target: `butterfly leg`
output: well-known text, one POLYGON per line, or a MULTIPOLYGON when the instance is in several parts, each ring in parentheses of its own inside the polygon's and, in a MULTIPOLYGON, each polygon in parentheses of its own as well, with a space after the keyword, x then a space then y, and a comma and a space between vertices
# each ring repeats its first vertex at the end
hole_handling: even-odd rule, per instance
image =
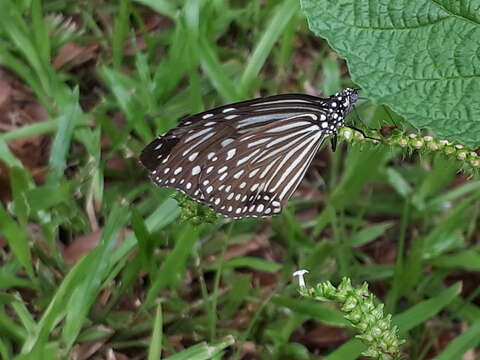
POLYGON ((331 143, 333 153, 334 152, 336 151, 337 141, 337 134, 336 134, 331 138, 331 143))
POLYGON ((353 130, 357 131, 362 134, 364 138, 372 140, 379 142, 382 140, 374 137, 367 136, 364 131, 360 129, 350 125, 347 125, 345 126, 353 130))

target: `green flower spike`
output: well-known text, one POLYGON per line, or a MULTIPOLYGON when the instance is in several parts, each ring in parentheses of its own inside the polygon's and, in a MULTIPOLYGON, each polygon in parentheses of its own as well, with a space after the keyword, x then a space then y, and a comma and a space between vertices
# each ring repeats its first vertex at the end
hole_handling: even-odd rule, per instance
POLYGON ((431 136, 421 136, 413 133, 407 135, 399 130, 393 131, 390 135, 386 136, 381 135, 378 131, 366 130, 366 136, 382 140, 378 142, 365 137, 359 132, 347 127, 341 127, 338 133, 339 138, 347 141, 351 143, 369 142, 380 143, 393 147, 398 147, 406 150, 415 151, 420 151, 426 153, 441 153, 446 157, 455 159, 461 163, 467 169, 471 169, 476 170, 480 169, 480 157, 475 151, 470 151, 460 144, 451 142, 447 140, 438 140, 431 136))
POLYGON ((214 224, 217 220, 217 215, 211 209, 206 206, 203 206, 181 193, 177 193, 171 196, 177 201, 178 206, 182 209, 181 218, 181 222, 190 222, 195 225, 198 225, 208 223, 214 224))
POLYGON ((369 348, 361 354, 379 360, 395 360, 401 358, 400 347, 405 341, 398 338, 398 327, 391 325, 391 315, 385 315, 383 311, 384 304, 377 304, 374 297, 368 290, 368 284, 364 283, 361 287, 356 289, 352 287, 350 279, 344 277, 337 289, 329 281, 320 283, 314 288, 308 288, 303 277, 309 271, 303 270, 298 270, 293 275, 299 277, 300 295, 320 301, 334 301, 342 304, 341 309, 345 317, 359 333, 356 337, 362 340, 369 348))

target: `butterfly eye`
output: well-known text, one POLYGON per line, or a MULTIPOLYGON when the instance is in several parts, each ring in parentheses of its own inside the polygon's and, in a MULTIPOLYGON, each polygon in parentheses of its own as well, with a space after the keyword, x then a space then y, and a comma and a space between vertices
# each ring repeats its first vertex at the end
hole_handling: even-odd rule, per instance
POLYGON ((359 93, 355 92, 351 94, 350 99, 350 103, 353 103, 357 101, 358 99, 358 94, 359 93))
POLYGON ((341 106, 335 96, 355 102, 358 96, 355 89, 346 89, 330 98, 322 98, 299 94, 276 95, 227 105, 185 118, 178 126, 152 141, 142 152, 140 160, 145 167, 150 170, 150 177, 159 186, 178 189, 195 200, 208 206, 221 215, 232 218, 255 217, 265 217, 279 214, 299 184, 318 150, 326 138, 336 135, 337 127, 343 124, 346 108, 341 106))

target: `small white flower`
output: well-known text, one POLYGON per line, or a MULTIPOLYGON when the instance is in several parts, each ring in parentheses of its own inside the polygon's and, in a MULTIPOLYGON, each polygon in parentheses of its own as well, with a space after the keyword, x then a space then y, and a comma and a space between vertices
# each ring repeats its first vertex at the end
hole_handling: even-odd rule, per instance
POLYGON ((304 278, 304 275, 310 271, 306 270, 298 270, 293 273, 294 278, 295 277, 298 277, 299 281, 299 285, 301 288, 305 288, 306 286, 304 278))
POLYGON ((343 136, 344 136, 346 140, 350 140, 353 136, 353 132, 349 129, 345 129, 344 131, 343 129, 343 136))
POLYGON ((419 140, 418 140, 414 142, 413 145, 414 147, 418 149, 422 148, 424 144, 423 141, 419 140))
POLYGON ((462 151, 457 154, 457 158, 460 160, 465 160, 467 157, 467 153, 466 151, 462 151))

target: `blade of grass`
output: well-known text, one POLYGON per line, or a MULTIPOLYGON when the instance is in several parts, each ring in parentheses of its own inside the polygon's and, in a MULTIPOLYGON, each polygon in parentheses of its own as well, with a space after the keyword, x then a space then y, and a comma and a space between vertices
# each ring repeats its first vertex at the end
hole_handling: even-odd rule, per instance
POLYGON ((480 196, 480 192, 473 194, 456 204, 454 208, 449 211, 438 226, 434 227, 432 231, 426 235, 422 252, 423 259, 430 259, 456 247, 460 246, 460 244, 452 243, 450 240, 455 232, 461 231, 466 225, 466 221, 465 214, 474 202, 477 201, 480 196))
POLYGON ((30 30, 18 9, 9 1, 0 1, 0 27, 3 27, 5 33, 30 65, 38 78, 45 93, 50 94, 52 93, 50 72, 49 73, 50 64, 42 61, 41 56, 35 45, 31 40, 33 34, 30 33, 30 30))
POLYGON ((432 259, 429 263, 435 266, 446 269, 463 269, 475 272, 480 272, 480 253, 479 249, 468 249, 460 252, 441 256, 432 259))
POLYGON ((456 283, 443 291, 435 297, 428 299, 417 304, 400 314, 393 316, 392 322, 399 327, 400 334, 404 334, 409 330, 419 325, 435 315, 448 305, 460 294, 462 287, 461 283, 456 283))
MULTIPOLYGON (((81 295, 76 295, 78 303, 71 309, 68 308, 68 304, 72 297, 78 287, 85 286, 89 280, 84 278, 88 275, 92 277, 91 281, 99 279, 98 271, 103 269, 103 266, 96 270, 92 265, 93 261, 98 259, 106 245, 102 243, 97 251, 83 258, 75 264, 65 277, 50 301, 49 305, 43 313, 35 331, 26 338, 22 348, 22 354, 27 354, 36 349, 44 347, 48 342, 48 337, 54 330, 57 325, 65 316, 69 310, 75 312, 86 305, 78 306, 78 304, 83 304, 84 299, 81 295)), ((113 227, 116 227, 116 220, 120 223, 123 219, 115 219, 113 216, 117 217, 124 216, 125 208, 119 207, 116 211, 112 213, 107 222, 109 228, 108 232, 104 230, 104 234, 102 234, 102 239, 111 241, 113 237, 112 234, 113 227)), ((111 267, 111 261, 104 260, 105 264, 111 267)), ((107 255, 110 256, 111 250, 108 249, 107 255)))
POLYGON ((220 355, 222 351, 231 345, 235 342, 233 336, 229 335, 222 339, 211 344, 203 343, 195 345, 181 352, 171 356, 164 360, 199 360, 220 359, 221 357, 220 355))
POLYGON ((29 237, 25 228, 20 227, 18 223, 7 213, 2 204, 0 204, 0 233, 4 235, 6 239, 10 249, 22 266, 23 266, 31 280, 35 282, 36 278, 34 272, 32 264, 32 258, 30 248, 28 242, 29 237))
POLYGON ((11 351, 12 346, 8 343, 6 339, 4 339, 0 338, 0 357, 3 359, 8 359, 13 358, 11 351))
POLYGON ((377 174, 378 170, 386 160, 388 156, 386 150, 379 147, 370 149, 372 151, 356 151, 359 147, 353 147, 348 156, 345 173, 338 184, 334 189, 328 200, 328 205, 321 214, 317 217, 313 235, 318 236, 323 229, 331 220, 331 210, 336 211, 344 206, 356 196, 366 183, 372 179, 377 174))
MULTIPOLYGON (((395 260, 395 265, 393 278, 391 281, 391 289, 387 295, 385 303, 386 311, 389 313, 395 313, 395 309, 402 286, 404 276, 403 271, 405 264, 405 244, 406 234, 410 217, 411 208, 410 203, 407 199, 404 199, 403 204, 403 210, 401 216, 396 259, 395 260)), ((414 256, 411 253, 410 256, 414 256)))
MULTIPOLYGON (((162 205, 158 207, 156 211, 150 215, 146 221, 146 225, 147 229, 150 233, 158 231, 173 221, 178 217, 180 213, 180 209, 178 208, 177 203, 174 199, 169 199, 162 204, 162 205)), ((112 259, 111 263, 115 264, 128 254, 137 244, 137 241, 134 235, 128 235, 124 240, 120 246, 114 251, 112 255, 112 259)))
POLYGON ((35 42, 35 46, 38 50, 38 56, 41 58, 42 62, 47 64, 51 62, 50 56, 51 46, 50 41, 50 37, 48 28, 47 24, 44 19, 41 0, 32 0, 31 5, 32 27, 35 42))
POLYGON ((8 337, 21 344, 27 336, 27 332, 20 326, 10 319, 11 318, 0 309, 0 329, 3 337, 7 338, 8 337))
POLYGON ((109 268, 110 256, 120 232, 127 222, 129 214, 127 206, 120 206, 115 208, 109 216, 103 229, 100 243, 94 251, 88 255, 91 265, 89 270, 81 281, 76 284, 75 289, 68 302, 65 320, 65 324, 62 330, 61 340, 65 344, 65 348, 68 350, 72 347, 83 325, 84 321, 100 290, 109 268))
POLYGON ((240 88, 243 94, 248 94, 253 81, 258 75, 273 47, 294 15, 299 11, 299 1, 295 0, 285 0, 282 4, 278 6, 262 36, 251 56, 243 73, 240 82, 240 88))
POLYGON ((163 334, 162 324, 163 322, 162 315, 162 311, 161 304, 158 304, 157 306, 152 335, 150 340, 150 344, 148 354, 148 360, 154 360, 161 359, 162 342, 163 334))
POLYGON ((132 226, 134 231, 135 237, 138 243, 139 253, 141 263, 143 268, 147 270, 153 275, 153 268, 151 262, 151 254, 153 254, 152 243, 150 240, 150 236, 144 221, 139 213, 136 208, 132 208, 131 218, 132 226))
POLYGON ((195 46, 199 55, 200 60, 203 71, 206 73, 213 86, 224 99, 228 102, 232 102, 240 100, 240 97, 236 87, 234 85, 233 81, 228 78, 213 48, 204 38, 199 38, 199 46, 195 46))
POLYGON ((160 14, 163 15, 173 18, 177 18, 178 6, 173 5, 176 4, 170 0, 133 0, 136 2, 145 6, 149 7, 160 14))
MULTIPOLYGON (((60 114, 58 128, 51 149, 49 161, 49 172, 47 178, 47 184, 56 184, 63 176, 66 165, 66 160, 72 137, 75 125, 82 114, 78 101, 79 95, 79 91, 77 87, 68 95, 62 96, 62 100, 58 99, 59 101, 60 114)), ((70 90, 64 89, 67 93, 70 90)))
POLYGON ((280 264, 253 257, 246 257, 239 257, 226 261, 221 261, 214 263, 207 268, 212 269, 217 269, 221 266, 224 268, 249 268, 253 270, 264 272, 274 273, 282 269, 282 265, 280 264))
POLYGON ((303 299, 290 298, 286 296, 276 295, 271 298, 271 303, 280 306, 285 307, 296 313, 315 319, 321 322, 335 326, 345 327, 349 326, 349 322, 345 319, 340 311, 331 306, 323 305, 316 301, 311 301, 303 299))
POLYGON ((436 357, 435 360, 443 360, 460 359, 468 350, 472 349, 477 348, 480 343, 480 320, 472 324, 470 328, 450 342, 441 354, 436 357))
POLYGON ((113 66, 115 70, 119 70, 120 66, 121 66, 124 52, 124 45, 126 41, 129 30, 130 24, 130 2, 127 0, 119 0, 119 9, 118 14, 115 18, 114 30, 112 34, 112 50, 113 66))
MULTIPOLYGON (((13 140, 27 137, 40 135, 57 131, 59 126, 60 118, 57 118, 23 126, 2 134, 0 134, 0 141, 9 141, 13 140)), ((75 127, 87 125, 87 120, 83 117, 77 118, 74 125, 75 127)))
POLYGON ((32 76, 32 72, 30 67, 25 64, 20 60, 13 55, 5 48, 4 48, 0 42, 0 64, 8 68, 18 75, 22 79, 24 80, 37 96, 42 103, 49 109, 49 103, 47 94, 43 88, 38 78, 32 76))
POLYGON ((187 258, 190 254, 198 238, 198 229, 187 224, 183 229, 177 240, 174 248, 164 261, 161 267, 153 277, 151 285, 147 292, 146 300, 143 305, 143 309, 148 309, 153 303, 160 290, 174 283, 179 278, 180 274, 184 273, 187 258))
POLYGON ((380 224, 371 225, 359 231, 352 236, 349 242, 351 246, 360 246, 368 243, 374 240, 381 235, 384 234, 387 229, 391 228, 394 224, 391 222, 378 223, 380 224))
POLYGON ((22 325, 25 330, 29 333, 33 333, 36 326, 36 324, 33 318, 25 304, 22 298, 18 295, 17 295, 11 305, 22 325))

